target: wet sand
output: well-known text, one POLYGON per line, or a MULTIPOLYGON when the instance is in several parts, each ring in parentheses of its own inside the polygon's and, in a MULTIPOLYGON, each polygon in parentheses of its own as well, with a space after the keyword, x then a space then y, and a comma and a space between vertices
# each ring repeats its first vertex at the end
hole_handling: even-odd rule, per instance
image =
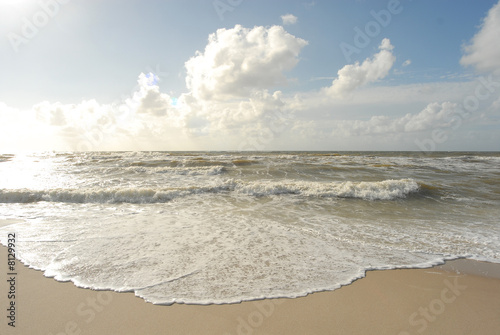
POLYGON ((121 293, 78 288, 70 282, 63 283, 43 276, 42 272, 31 269, 16 261, 15 299, 7 299, 10 286, 7 265, 7 249, 3 245, 0 249, 0 268, 2 279, 0 283, 0 302, 4 315, 0 324, 0 334, 43 334, 47 335, 82 334, 319 334, 500 334, 500 265, 470 260, 456 260, 435 268, 368 271, 366 277, 334 291, 314 293, 304 297, 292 299, 270 299, 225 305, 191 305, 175 304, 171 306, 152 305, 130 293, 121 293), (10 301, 15 301, 15 327, 9 326, 8 310, 10 301))

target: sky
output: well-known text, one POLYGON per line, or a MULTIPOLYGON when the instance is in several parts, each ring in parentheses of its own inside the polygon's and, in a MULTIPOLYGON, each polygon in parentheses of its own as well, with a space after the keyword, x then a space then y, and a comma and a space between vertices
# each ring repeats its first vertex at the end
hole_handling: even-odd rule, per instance
POLYGON ((0 153, 24 151, 185 150, 313 150, 489 151, 500 151, 500 2, 487 0, 285 0, 0 0, 0 153))

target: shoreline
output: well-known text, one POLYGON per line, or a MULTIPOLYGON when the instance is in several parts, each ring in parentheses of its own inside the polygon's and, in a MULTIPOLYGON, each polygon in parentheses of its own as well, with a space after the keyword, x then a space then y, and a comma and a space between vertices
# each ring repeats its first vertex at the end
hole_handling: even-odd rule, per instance
MULTIPOLYGON (((0 334, 45 334, 49 335, 76 334, 259 334, 354 334, 378 333, 403 335, 433 333, 446 334, 497 334, 500 326, 500 264, 464 259, 457 259, 431 268, 419 269, 372 270, 366 272, 366 276, 336 290, 312 293, 304 297, 255 300, 235 304, 207 305, 174 304, 169 306, 149 304, 131 292, 98 291, 76 287, 72 282, 60 282, 44 276, 42 271, 31 269, 16 259, 16 328, 7 325, 9 319, 3 316, 0 326, 0 334)), ((9 283, 5 279, 0 282, 0 303, 6 315, 9 302, 7 296, 9 283)), ((3 277, 7 277, 7 247, 0 247, 0 269, 3 277)))

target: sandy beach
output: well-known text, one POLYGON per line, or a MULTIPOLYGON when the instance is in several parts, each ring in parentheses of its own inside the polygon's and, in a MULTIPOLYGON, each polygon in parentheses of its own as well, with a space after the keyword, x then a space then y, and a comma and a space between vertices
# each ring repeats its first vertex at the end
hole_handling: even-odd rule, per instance
POLYGON ((500 265, 468 260, 449 261, 446 265, 427 269, 410 269, 375 271, 368 271, 366 277, 332 292, 321 292, 294 299, 273 299, 245 302, 239 304, 202 306, 175 304, 171 306, 162 306, 150 304, 130 293, 120 293, 77 288, 70 282, 63 283, 43 276, 42 272, 27 268, 17 261, 15 280, 15 299, 7 299, 10 286, 7 265, 7 250, 3 245, 0 249, 2 280, 0 285, 1 301, 4 316, 0 325, 0 334, 42 334, 53 335, 76 334, 344 334, 497 334, 500 330, 500 265), (15 327, 9 326, 8 309, 11 301, 15 301, 15 327))
POLYGON ((284 0, 139 1, 0 0, 1 62, 0 107, 0 335, 213 335, 500 335, 500 43, 500 0, 413 1, 409 0, 364 1, 284 0))

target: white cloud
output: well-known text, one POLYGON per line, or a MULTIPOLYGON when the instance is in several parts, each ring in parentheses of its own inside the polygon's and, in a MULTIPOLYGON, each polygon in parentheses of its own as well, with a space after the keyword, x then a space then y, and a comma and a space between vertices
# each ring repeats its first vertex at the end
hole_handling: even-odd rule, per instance
MULTIPOLYGON (((400 114, 404 111, 413 110, 421 110, 431 101, 441 101, 463 102, 466 97, 474 94, 479 82, 475 81, 442 82, 421 83, 401 85, 376 85, 362 87, 357 90, 354 99, 339 99, 325 93, 326 90, 309 92, 297 92, 293 97, 287 96, 285 100, 288 106, 298 114, 302 114, 306 117, 313 118, 327 114, 336 119, 351 117, 353 110, 360 117, 377 114, 400 114)), ((497 95, 493 93, 491 99, 497 95)))
POLYGON ((459 104, 450 102, 439 103, 435 102, 429 104, 418 113, 408 113, 402 116, 375 115, 370 117, 366 120, 354 119, 349 120, 345 119, 339 120, 326 119, 322 120, 315 119, 295 120, 292 129, 297 139, 307 142, 317 148, 328 149, 328 143, 333 144, 337 150, 378 150, 381 146, 395 150, 418 149, 414 141, 420 138, 427 138, 428 134, 437 129, 444 132, 451 137, 457 135, 466 128, 465 124, 472 120, 471 115, 462 110, 459 104))
POLYGON ((408 113, 400 117, 390 117, 386 115, 376 115, 371 117, 367 120, 326 120, 320 123, 317 121, 297 121, 294 126, 295 129, 299 129, 303 132, 312 125, 312 128, 319 130, 324 134, 329 128, 332 135, 351 136, 382 135, 400 133, 408 133, 426 131, 438 128, 449 128, 455 126, 458 119, 466 119, 471 115, 461 109, 458 103, 447 102, 439 103, 435 102, 429 104, 418 113, 408 113))
POLYGON ((277 91, 271 94, 266 90, 262 91, 256 92, 247 100, 243 100, 234 105, 228 104, 223 109, 215 107, 213 113, 210 113, 210 118, 219 124, 219 129, 226 128, 230 128, 242 126, 252 122, 258 122, 266 118, 266 115, 272 111, 283 107, 284 103, 281 99, 281 92, 277 91), (222 112, 216 113, 215 111, 219 110, 222 112))
MULTIPOLYGON (((138 85, 129 97, 117 102, 109 104, 102 104, 93 99, 85 100, 75 104, 67 104, 44 101, 35 105, 29 110, 19 111, 0 103, 0 118, 4 121, 10 120, 9 124, 17 124, 16 131, 9 131, 0 127, 1 134, 10 134, 11 143, 15 143, 18 148, 29 142, 31 150, 147 150, 165 149, 166 144, 175 149, 182 135, 183 117, 181 110, 173 106, 170 98, 166 93, 161 93, 155 75, 141 73, 138 78, 138 85)), ((0 146, 5 152, 4 147, 10 143, 3 141, 0 146)))
POLYGON ((168 110, 173 108, 172 105, 172 100, 169 95, 160 92, 156 76, 152 73, 147 74, 141 73, 139 76, 138 81, 139 89, 134 93, 132 98, 127 100, 130 107, 136 109, 138 113, 143 113, 158 116, 162 116, 166 115, 168 110))
POLYGON ((354 64, 347 65, 338 71, 338 77, 333 81, 331 86, 326 89, 327 93, 336 97, 343 97, 359 87, 383 78, 387 76, 394 63, 396 58, 392 53, 393 46, 391 44, 389 39, 384 38, 379 47, 380 51, 374 55, 372 59, 367 59, 360 65, 358 61, 354 64))
POLYGON ((252 91, 266 89, 278 85, 282 85, 288 83, 284 73, 290 70, 298 63, 298 54, 307 42, 288 33, 280 26, 273 26, 269 28, 260 26, 249 29, 238 25, 231 29, 219 29, 216 33, 209 36, 209 41, 203 53, 199 52, 184 64, 187 70, 186 85, 195 98, 205 100, 222 100, 249 96, 252 91))
POLYGON ((292 14, 284 14, 286 15, 282 15, 281 18, 284 25, 292 25, 296 23, 298 19, 297 17, 292 14))
POLYGON ((477 70, 487 72, 500 73, 500 46, 499 42, 500 22, 500 2, 499 2, 491 8, 482 23, 481 28, 477 34, 472 39, 469 45, 464 46, 465 55, 461 58, 460 63, 466 66, 470 65, 474 66, 477 70))
MULTIPOLYGON (((174 102, 170 95, 162 92, 155 74, 139 74, 136 87, 129 96, 111 104, 103 104, 91 99, 72 104, 44 101, 23 112, 0 103, 0 149, 17 146, 24 141, 31 150, 183 150, 286 149, 290 150, 327 149, 360 149, 415 148, 414 139, 437 128, 454 129, 459 115, 464 124, 453 136, 473 130, 469 125, 479 122, 477 116, 463 117, 459 104, 477 92, 478 81, 444 82, 392 86, 368 85, 387 77, 396 60, 389 39, 382 40, 378 52, 361 63, 346 65, 339 70, 336 77, 330 78, 331 86, 315 91, 284 95, 276 86, 288 84, 287 72, 293 69, 299 61, 299 54, 307 42, 288 33, 281 26, 245 28, 236 26, 230 29, 221 29, 210 35, 206 47, 185 63, 187 91, 174 102), (355 92, 355 99, 341 99, 355 92), (368 141, 372 147, 364 147, 368 141)), ((481 122, 497 122, 500 103, 496 90, 498 86, 492 84, 479 90, 480 94, 493 93, 487 101, 481 100, 481 107, 489 106, 481 122)), ((412 62, 408 59, 401 66, 408 66, 412 62)))
POLYGON ((203 53, 199 52, 185 64, 187 71, 186 83, 190 92, 181 95, 177 104, 184 134, 193 137, 200 137, 226 145, 231 144, 239 149, 241 142, 250 142, 245 146, 262 150, 262 134, 276 136, 287 122, 288 116, 284 112, 287 108, 280 91, 271 92, 271 87, 288 83, 284 72, 291 70, 297 64, 299 53, 307 42, 288 33, 281 26, 245 28, 237 26, 231 29, 220 29, 209 37, 209 41, 203 53))
POLYGON ((457 103, 447 102, 439 103, 435 102, 427 105, 423 110, 416 114, 408 113, 401 117, 393 118, 383 115, 372 116, 369 120, 344 120, 338 121, 333 124, 332 135, 351 136, 382 135, 385 136, 395 134, 413 133, 438 129, 452 129, 462 125, 463 120, 468 118, 469 114, 462 110, 457 103))
MULTIPOLYGON (((280 91, 270 92, 267 88, 288 82, 284 72, 292 69, 298 63, 298 54, 307 42, 289 34, 281 27, 256 27, 250 29, 237 26, 231 29, 221 29, 211 35, 203 53, 199 52, 185 63, 187 71, 186 81, 189 91, 180 95, 174 106, 171 98, 168 94, 162 93, 153 74, 141 74, 138 79, 138 86, 129 98, 112 106, 108 113, 116 119, 108 127, 107 133, 119 133, 122 139, 127 138, 139 139, 145 145, 168 145, 172 147, 174 141, 184 149, 189 142, 197 145, 197 149, 210 149, 214 146, 227 149, 234 149, 243 138, 248 139, 270 129, 270 124, 276 123, 277 117, 286 107, 280 91), (113 114, 120 114, 119 119, 113 114)), ((74 132, 85 133, 88 138, 89 130, 79 129, 77 124, 72 124, 74 132)))
POLYGON ((180 116, 182 119, 181 126, 186 135, 194 137, 204 136, 206 138, 222 140, 225 138, 225 145, 232 144, 233 148, 245 139, 250 139, 256 137, 255 134, 270 128, 277 129, 281 132, 281 128, 288 122, 289 117, 289 113, 285 113, 286 105, 282 98, 282 94, 279 90, 272 93, 267 90, 253 91, 248 98, 229 101, 205 101, 196 99, 190 94, 181 95, 180 116))

